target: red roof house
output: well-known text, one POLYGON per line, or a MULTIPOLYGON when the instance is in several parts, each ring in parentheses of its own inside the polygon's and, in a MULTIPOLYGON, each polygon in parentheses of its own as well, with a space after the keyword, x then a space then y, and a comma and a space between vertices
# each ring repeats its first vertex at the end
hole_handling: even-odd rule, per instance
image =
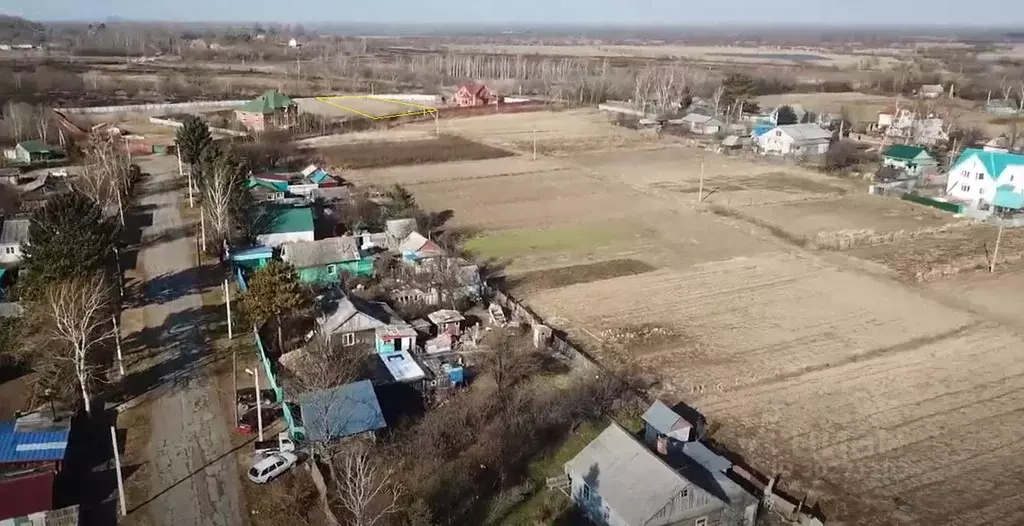
POLYGON ((454 95, 455 102, 458 107, 469 107, 486 105, 491 104, 498 104, 504 101, 504 97, 489 90, 485 85, 475 82, 459 84, 454 95))

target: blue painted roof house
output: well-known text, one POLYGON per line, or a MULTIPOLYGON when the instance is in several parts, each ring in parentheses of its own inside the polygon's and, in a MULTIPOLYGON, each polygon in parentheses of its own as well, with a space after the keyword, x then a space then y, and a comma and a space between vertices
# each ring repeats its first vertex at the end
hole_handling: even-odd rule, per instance
POLYGON ((306 393, 300 396, 299 404, 301 409, 303 428, 300 432, 309 440, 324 442, 375 431, 386 427, 386 422, 372 384, 368 379, 340 386, 306 393))

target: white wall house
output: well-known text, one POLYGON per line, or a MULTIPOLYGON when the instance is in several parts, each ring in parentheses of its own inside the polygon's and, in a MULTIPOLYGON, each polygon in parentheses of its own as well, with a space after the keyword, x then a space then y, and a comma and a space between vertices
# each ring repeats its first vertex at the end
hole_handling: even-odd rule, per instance
POLYGON ((758 146, 763 154, 807 156, 821 155, 827 151, 831 141, 832 132, 824 129, 815 124, 793 124, 778 126, 757 137, 758 146))
POLYGON ((992 203, 998 187, 1011 186, 1014 192, 1024 194, 1024 155, 974 149, 969 148, 964 151, 949 171, 946 190, 947 195, 957 200, 977 207, 984 203, 992 203))
POLYGON ((28 243, 30 219, 9 219, 3 221, 2 228, 0 232, 0 263, 13 264, 20 263, 24 256, 24 246, 28 243))

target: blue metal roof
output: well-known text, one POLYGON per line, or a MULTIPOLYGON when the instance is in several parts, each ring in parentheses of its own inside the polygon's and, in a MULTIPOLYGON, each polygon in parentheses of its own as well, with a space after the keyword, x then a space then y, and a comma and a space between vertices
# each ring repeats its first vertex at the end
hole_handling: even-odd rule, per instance
POLYGON ((37 413, 21 418, 17 421, 10 421, 0 422, 0 463, 40 462, 57 461, 63 461, 70 431, 70 419, 55 423, 41 417, 37 413))
POLYGON ((316 441, 326 441, 384 428, 386 423, 372 384, 368 379, 333 388, 302 394, 299 399, 303 425, 308 439, 316 441))

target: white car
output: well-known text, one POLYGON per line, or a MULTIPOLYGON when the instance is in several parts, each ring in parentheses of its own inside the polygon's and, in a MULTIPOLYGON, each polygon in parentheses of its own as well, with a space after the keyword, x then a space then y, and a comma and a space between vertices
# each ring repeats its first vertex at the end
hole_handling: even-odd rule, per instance
POLYGON ((294 453, 288 452, 280 452, 265 457, 254 464, 247 474, 249 479, 253 482, 259 484, 267 483, 288 470, 297 462, 298 458, 294 453))

